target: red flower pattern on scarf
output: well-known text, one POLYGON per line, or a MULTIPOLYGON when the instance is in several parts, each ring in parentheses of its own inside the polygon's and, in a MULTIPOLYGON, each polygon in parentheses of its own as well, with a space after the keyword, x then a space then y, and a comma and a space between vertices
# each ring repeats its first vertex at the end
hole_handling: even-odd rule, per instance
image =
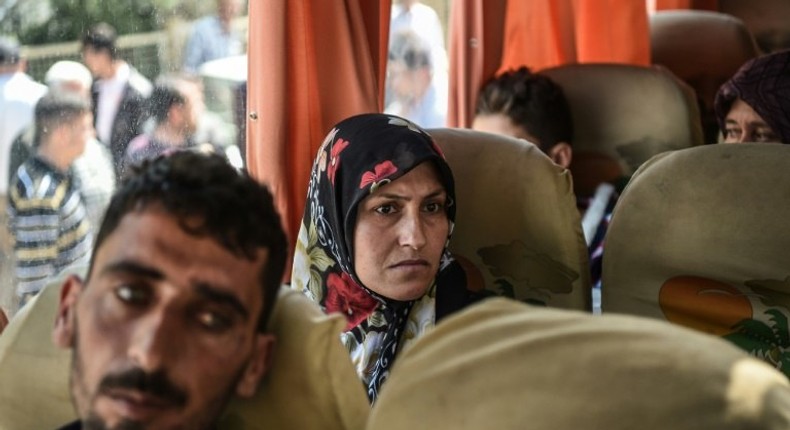
POLYGON ((335 174, 338 167, 339 167, 340 161, 339 157, 341 152, 349 145, 349 142, 341 138, 331 147, 329 165, 327 169, 327 175, 331 182, 334 187, 335 181, 335 174))
POLYGON ((359 188, 361 189, 370 184, 376 185, 380 181, 397 172, 397 168, 391 161, 387 160, 376 165, 373 171, 368 171, 363 174, 359 188))
POLYGON ((378 302, 361 287, 346 273, 342 273, 339 275, 335 273, 329 273, 327 280, 327 293, 324 304, 327 313, 334 312, 340 312, 346 317, 347 321, 346 331, 350 330, 358 325, 368 317, 374 310, 378 302))

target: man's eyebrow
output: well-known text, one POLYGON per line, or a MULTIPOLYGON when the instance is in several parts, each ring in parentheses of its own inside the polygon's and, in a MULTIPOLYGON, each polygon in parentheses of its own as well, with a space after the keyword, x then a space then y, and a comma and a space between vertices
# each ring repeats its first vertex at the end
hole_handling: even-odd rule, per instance
POLYGON ((164 278, 164 276, 159 270, 134 261, 126 260, 122 260, 105 266, 101 271, 101 275, 114 274, 123 274, 134 275, 156 280, 160 280, 164 278))
POLYGON ((195 284, 194 289, 199 295, 212 302, 222 305, 229 306, 242 315, 243 319, 247 320, 249 317, 249 311, 237 297, 231 293, 208 283, 200 282, 195 284))

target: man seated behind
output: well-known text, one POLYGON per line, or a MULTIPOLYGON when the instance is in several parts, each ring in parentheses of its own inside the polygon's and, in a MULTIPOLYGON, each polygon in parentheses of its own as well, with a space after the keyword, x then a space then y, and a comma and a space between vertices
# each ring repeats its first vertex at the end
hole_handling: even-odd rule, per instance
POLYGON ((269 191, 244 173, 239 173, 220 156, 184 151, 145 162, 136 167, 114 195, 100 229, 86 279, 68 278, 63 285, 53 337, 59 347, 72 349, 71 396, 80 420, 63 429, 98 428, 212 429, 228 401, 234 396, 251 397, 268 368, 274 337, 264 331, 276 299, 286 259, 286 240, 269 191))
POLYGON ((49 278, 69 266, 87 260, 90 253, 91 239, 85 208, 71 171, 72 162, 83 153, 86 143, 94 133, 89 99, 70 93, 53 91, 41 98, 34 109, 35 125, 34 147, 35 154, 20 166, 13 180, 9 195, 9 229, 15 242, 14 247, 16 266, 17 293, 22 304, 44 286, 49 278))
MULTIPOLYGON (((193 137, 197 129, 199 119, 205 108, 200 83, 188 77, 176 76, 165 76, 157 80, 149 100, 149 111, 155 123, 153 130, 149 133, 142 134, 136 137, 131 141, 127 150, 122 169, 124 172, 131 165, 139 163, 143 160, 153 158, 161 154, 169 153, 181 149, 196 147, 193 137)), ((212 152, 213 147, 209 145, 207 149, 212 152)))
MULTIPOLYGON (((506 72, 487 81, 479 93, 472 128, 476 130, 506 135, 527 140, 535 145, 560 167, 566 168, 570 166, 573 154, 572 148, 573 126, 570 108, 561 87, 548 77, 530 72, 525 66, 517 70, 506 72)), ((577 198, 577 205, 584 216, 582 220, 590 258, 593 285, 598 285, 600 280, 604 236, 617 198, 614 187, 609 184, 604 184, 596 191, 596 195, 592 200, 577 198)))
POLYGON ((759 57, 745 63, 734 76, 719 89, 715 101, 715 109, 720 128, 723 132, 723 143, 759 142, 790 143, 790 51, 782 51, 776 53, 759 57))

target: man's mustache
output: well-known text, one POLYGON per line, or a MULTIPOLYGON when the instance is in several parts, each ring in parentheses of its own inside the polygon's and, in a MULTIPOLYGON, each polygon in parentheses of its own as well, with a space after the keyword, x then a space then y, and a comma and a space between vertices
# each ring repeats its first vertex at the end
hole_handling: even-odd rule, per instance
POLYGON ((160 370, 150 373, 146 372, 138 367, 135 367, 122 372, 108 375, 104 377, 100 383, 99 388, 99 393, 106 393, 115 389, 122 389, 133 390, 168 402, 180 407, 186 404, 187 398, 187 394, 173 383, 169 379, 164 371, 160 370))

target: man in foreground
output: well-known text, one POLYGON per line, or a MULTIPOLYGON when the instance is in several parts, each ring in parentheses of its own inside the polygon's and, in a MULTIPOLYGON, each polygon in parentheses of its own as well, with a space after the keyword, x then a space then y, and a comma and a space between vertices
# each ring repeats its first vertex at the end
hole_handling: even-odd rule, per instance
POLYGON ((80 420, 63 428, 67 429, 138 428, 211 428, 229 400, 234 396, 251 397, 268 368, 274 337, 263 331, 273 307, 285 264, 286 240, 268 190, 245 174, 240 174, 220 156, 181 152, 146 162, 136 168, 115 194, 99 231, 88 274, 84 281, 72 276, 64 283, 53 338, 58 346, 72 349, 71 396, 80 420))

